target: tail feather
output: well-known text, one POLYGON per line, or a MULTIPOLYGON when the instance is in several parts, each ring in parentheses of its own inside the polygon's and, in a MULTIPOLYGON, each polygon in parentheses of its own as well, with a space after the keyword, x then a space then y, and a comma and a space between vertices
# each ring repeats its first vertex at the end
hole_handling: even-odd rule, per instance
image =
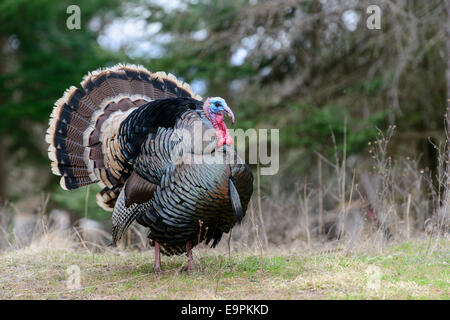
MULTIPOLYGON (((83 143, 83 136, 84 132, 79 130, 79 129, 69 124, 62 131, 61 127, 60 130, 56 131, 55 130, 54 137, 59 137, 63 139, 68 139, 70 136, 70 140, 78 143, 82 145, 83 143)), ((51 140, 47 142, 51 143, 51 140)))
POLYGON ((62 188, 66 190, 70 190, 75 189, 79 187, 86 186, 93 183, 93 182, 90 177, 81 177, 67 176, 62 179, 61 178, 60 184, 62 188))
POLYGON ((60 183, 64 189, 73 189, 93 183, 100 183, 104 188, 98 198, 104 208, 111 209, 120 192, 127 175, 129 175, 126 155, 122 153, 117 136, 120 124, 129 114, 133 110, 151 101, 171 97, 190 97, 198 100, 202 98, 195 95, 188 85, 177 80, 175 76, 161 72, 153 73, 141 66, 119 64, 112 67, 95 70, 84 77, 81 83, 82 89, 72 86, 66 90, 63 96, 56 102, 50 118, 46 139, 50 146, 48 154, 52 164, 52 173, 62 176, 60 183))
POLYGON ((106 187, 107 188, 102 189, 98 194, 97 192, 96 200, 97 204, 102 208, 107 211, 113 211, 116 201, 119 196, 123 186, 123 184, 118 184, 120 185, 115 186, 111 189, 106 187))
POLYGON ((69 88, 69 93, 67 97, 63 97, 62 100, 63 104, 65 102, 72 111, 76 111, 77 114, 82 117, 89 121, 91 115, 97 108, 95 104, 91 100, 87 98, 84 91, 73 86, 69 88))

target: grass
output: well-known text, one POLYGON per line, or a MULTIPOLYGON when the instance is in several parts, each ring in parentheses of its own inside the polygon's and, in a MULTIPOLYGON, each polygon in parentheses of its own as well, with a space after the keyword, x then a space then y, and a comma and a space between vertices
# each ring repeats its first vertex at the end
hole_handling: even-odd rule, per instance
POLYGON ((0 257, 0 299, 7 299, 449 299, 449 240, 435 240, 415 240, 400 244, 394 244, 372 253, 368 250, 341 251, 267 250, 262 255, 249 252, 227 254, 225 249, 194 249, 195 270, 191 275, 180 271, 187 262, 185 256, 163 258, 164 275, 153 274, 153 255, 151 251, 112 252, 92 253, 85 249, 75 249, 49 241, 22 249, 3 253, 0 257), (67 270, 72 265, 78 266, 80 271, 80 289, 69 289, 66 283, 70 276, 67 270))

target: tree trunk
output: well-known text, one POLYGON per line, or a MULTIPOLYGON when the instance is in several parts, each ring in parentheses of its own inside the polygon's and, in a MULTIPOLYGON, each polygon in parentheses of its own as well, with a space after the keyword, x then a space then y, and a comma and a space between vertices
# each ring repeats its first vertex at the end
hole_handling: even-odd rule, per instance
MULTIPOLYGON (((6 162, 6 135, 4 129, 4 119, 0 119, 0 208, 6 200, 6 169, 5 170, 6 162)), ((5 64, 4 60, 2 56, 2 60, 0 63, 0 75, 3 75, 5 71, 5 67, 6 63, 5 64)), ((4 48, 6 41, 6 37, 0 33, 0 48, 4 48)), ((4 102, 3 91, 0 95, 0 108, 2 107, 1 102, 4 102)))
POLYGON ((446 8, 447 20, 446 31, 447 35, 446 40, 446 51, 447 55, 446 66, 446 87, 447 107, 446 117, 447 123, 447 135, 450 131, 450 112, 449 114, 450 108, 450 2, 446 2, 446 8))
MULTIPOLYGON (((450 160, 450 2, 446 0, 445 4, 446 8, 446 19, 447 23, 445 27, 446 29, 446 68, 446 96, 447 100, 446 119, 446 125, 447 133, 446 131, 447 145, 447 160, 450 160)), ((447 162, 446 169, 446 184, 444 192, 442 204, 437 216, 438 220, 437 222, 439 230, 444 227, 448 218, 448 212, 450 208, 450 164, 447 162)))
POLYGON ((6 177, 5 163, 6 161, 6 141, 5 136, 0 130, 0 207, 6 200, 6 183, 5 185, 6 177))

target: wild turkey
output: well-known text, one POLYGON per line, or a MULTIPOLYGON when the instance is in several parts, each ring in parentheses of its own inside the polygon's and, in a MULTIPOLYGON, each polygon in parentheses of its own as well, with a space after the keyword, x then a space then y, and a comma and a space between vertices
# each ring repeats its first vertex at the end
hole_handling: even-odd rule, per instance
POLYGON ((82 89, 71 86, 55 104, 50 120, 46 140, 50 144, 48 153, 53 173, 62 176, 60 183, 62 188, 69 190, 97 182, 104 188, 97 194, 97 204, 105 209, 112 211, 112 225, 113 245, 118 241, 133 221, 148 227, 150 242, 155 248, 155 271, 160 272, 160 251, 167 255, 188 253, 188 270, 192 269, 191 249, 200 242, 211 243, 214 248, 224 233, 228 233, 236 222, 240 223, 245 214, 253 189, 253 177, 249 166, 237 155, 224 120, 224 114, 231 116, 234 123, 234 115, 223 99, 217 97, 207 98, 203 103, 200 97, 192 92, 188 84, 180 82, 173 75, 162 72, 152 73, 141 66, 119 64, 111 68, 100 69, 86 75, 81 83, 82 89), (189 140, 191 134, 196 140, 195 128, 214 131, 210 143, 201 140, 200 148, 189 140))

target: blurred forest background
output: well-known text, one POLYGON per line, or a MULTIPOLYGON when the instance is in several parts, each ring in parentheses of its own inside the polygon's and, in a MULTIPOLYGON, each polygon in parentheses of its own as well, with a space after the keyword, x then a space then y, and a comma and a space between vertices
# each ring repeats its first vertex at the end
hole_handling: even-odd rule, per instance
POLYGON ((141 64, 150 70, 170 72, 190 83, 201 96, 223 96, 235 113, 237 121, 233 128, 280 128, 280 172, 275 176, 263 176, 256 179, 254 200, 250 208, 247 238, 259 238, 266 245, 300 241, 310 244, 313 239, 337 239, 344 235, 359 237, 367 230, 381 230, 385 238, 408 237, 415 232, 441 230, 448 219, 446 200, 446 116, 448 57, 450 50, 448 1, 332 0, 327 1, 289 0, 107 0, 94 1, 38 0, 0 0, 0 201, 4 203, 2 222, 4 228, 18 228, 20 215, 33 222, 34 215, 60 211, 67 212, 72 222, 84 217, 109 223, 110 214, 97 207, 95 201, 96 186, 68 192, 59 188, 58 177, 52 176, 44 137, 53 104, 70 85, 78 85, 88 71, 122 62, 141 64), (66 25, 68 5, 77 4, 81 10, 81 30, 69 30, 66 25), (370 16, 366 9, 373 3, 381 8, 381 29, 369 29, 366 24, 370 16))

